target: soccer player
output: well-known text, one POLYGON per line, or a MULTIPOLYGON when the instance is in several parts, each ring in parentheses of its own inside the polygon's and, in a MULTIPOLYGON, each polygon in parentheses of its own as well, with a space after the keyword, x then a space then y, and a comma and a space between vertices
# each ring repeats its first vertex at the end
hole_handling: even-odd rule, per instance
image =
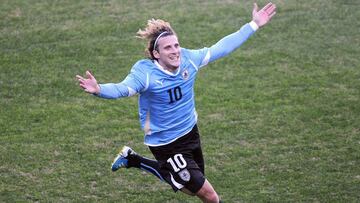
POLYGON ((125 146, 114 160, 112 167, 113 171, 123 168, 135 167, 149 172, 171 185, 175 192, 180 190, 190 195, 195 195, 205 202, 221 202, 218 195, 210 183, 205 177, 204 162, 197 125, 197 114, 195 109, 194 90, 194 84, 198 71, 211 62, 228 55, 242 45, 256 30, 269 22, 276 12, 275 4, 269 3, 259 11, 255 2, 252 14, 252 21, 242 26, 241 29, 223 38, 211 47, 194 50, 181 47, 176 34, 168 22, 161 20, 149 20, 146 29, 137 31, 138 37, 148 40, 147 51, 149 59, 140 60, 134 64, 130 72, 122 82, 114 83, 98 84, 94 76, 87 70, 85 78, 79 75, 76 76, 81 87, 87 92, 102 98, 113 99, 124 97, 128 97, 139 94, 139 113, 141 126, 145 134, 144 142, 150 149, 156 160, 148 159, 137 154, 129 147, 125 146))

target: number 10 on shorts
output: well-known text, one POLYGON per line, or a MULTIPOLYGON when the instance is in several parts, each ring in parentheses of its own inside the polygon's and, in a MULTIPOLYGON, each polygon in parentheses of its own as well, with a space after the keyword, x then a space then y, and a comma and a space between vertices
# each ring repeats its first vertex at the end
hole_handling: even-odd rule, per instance
POLYGON ((183 155, 181 154, 177 154, 172 158, 170 158, 166 161, 169 163, 170 163, 174 170, 174 172, 178 172, 182 169, 184 169, 187 165, 187 163, 183 157, 183 155))

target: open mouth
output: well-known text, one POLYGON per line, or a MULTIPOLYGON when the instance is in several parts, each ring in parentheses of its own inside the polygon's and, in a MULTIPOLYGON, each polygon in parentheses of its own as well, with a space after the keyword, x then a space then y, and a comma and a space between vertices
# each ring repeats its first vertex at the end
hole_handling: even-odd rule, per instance
POLYGON ((179 60, 179 56, 178 55, 176 56, 171 56, 170 57, 169 56, 170 60, 174 61, 178 61, 179 60))

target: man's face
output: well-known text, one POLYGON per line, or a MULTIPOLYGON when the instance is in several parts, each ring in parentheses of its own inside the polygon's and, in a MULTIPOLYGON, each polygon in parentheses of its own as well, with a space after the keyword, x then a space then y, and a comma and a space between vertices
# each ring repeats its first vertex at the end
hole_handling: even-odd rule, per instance
POLYGON ((177 37, 174 35, 167 35, 169 36, 161 37, 158 41, 158 51, 154 50, 153 54, 154 56, 158 61, 161 66, 170 71, 174 71, 175 70, 179 67, 180 63, 180 46, 177 37))

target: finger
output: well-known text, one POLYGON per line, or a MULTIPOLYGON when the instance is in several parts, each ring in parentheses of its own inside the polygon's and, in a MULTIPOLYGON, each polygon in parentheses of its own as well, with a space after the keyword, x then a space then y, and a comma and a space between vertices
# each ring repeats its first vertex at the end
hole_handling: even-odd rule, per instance
POLYGON ((255 15, 259 9, 259 8, 256 3, 257 2, 254 2, 254 6, 252 14, 253 14, 254 17, 255 15))
POLYGON ((85 85, 81 83, 80 82, 80 87, 84 89, 86 89, 85 85))
POLYGON ((269 3, 260 10, 266 11, 266 9, 267 9, 272 5, 273 5, 271 2, 269 3))
POLYGON ((269 17, 270 20, 276 13, 277 12, 273 12, 269 17))
POLYGON ((81 86, 85 86, 87 84, 83 81, 79 81, 79 85, 81 86))
POLYGON ((265 10, 268 14, 272 14, 276 9, 276 5, 274 4, 272 5, 265 10))
POLYGON ((83 78, 77 78, 77 80, 81 83, 85 83, 86 80, 83 78))
POLYGON ((77 75, 76 74, 76 78, 79 80, 85 80, 85 78, 81 77, 83 76, 77 75))
POLYGON ((253 14, 255 11, 255 14, 258 10, 258 6, 256 2, 254 2, 253 7, 253 14))
POLYGON ((86 71, 86 74, 88 78, 93 80, 94 78, 94 77, 91 73, 90 71, 86 71))

